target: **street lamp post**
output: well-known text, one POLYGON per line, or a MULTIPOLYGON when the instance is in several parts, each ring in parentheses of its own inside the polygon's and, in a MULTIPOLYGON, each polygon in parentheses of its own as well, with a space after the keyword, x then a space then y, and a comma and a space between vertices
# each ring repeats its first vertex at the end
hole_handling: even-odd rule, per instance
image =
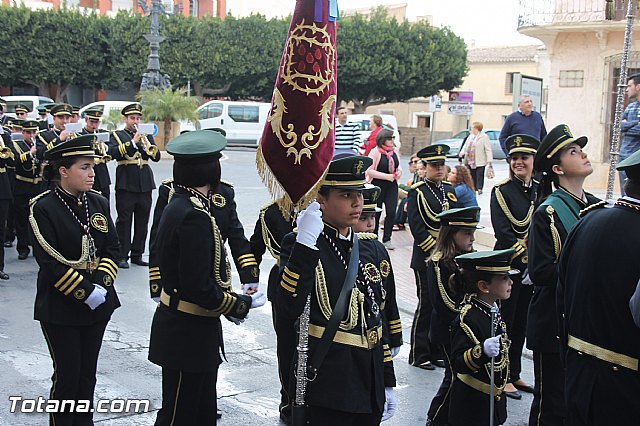
POLYGON ((155 88, 159 89, 172 88, 169 75, 160 73, 159 44, 165 39, 160 34, 160 28, 159 15, 166 12, 164 6, 160 0, 151 0, 151 10, 144 0, 138 0, 138 4, 142 8, 146 16, 151 16, 151 29, 150 34, 143 35, 148 42, 150 51, 148 59, 147 71, 143 74, 140 89, 147 90, 155 88))

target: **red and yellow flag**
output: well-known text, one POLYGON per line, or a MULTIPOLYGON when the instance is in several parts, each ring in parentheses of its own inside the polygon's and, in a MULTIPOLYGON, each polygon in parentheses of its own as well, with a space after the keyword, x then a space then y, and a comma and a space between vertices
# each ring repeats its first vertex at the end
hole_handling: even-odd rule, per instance
POLYGON ((335 135, 334 125, 337 81, 336 25, 337 5, 335 0, 297 0, 277 76, 269 115, 256 156, 258 173, 274 198, 281 200, 279 204, 283 212, 290 212, 294 208, 303 209, 315 196, 333 155, 335 135))

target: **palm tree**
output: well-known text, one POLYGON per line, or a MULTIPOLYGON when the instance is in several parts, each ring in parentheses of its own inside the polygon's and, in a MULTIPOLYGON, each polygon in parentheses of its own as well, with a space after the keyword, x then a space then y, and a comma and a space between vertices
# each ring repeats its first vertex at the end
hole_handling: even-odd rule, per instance
POLYGON ((198 115, 196 110, 200 103, 198 98, 186 95, 186 90, 182 89, 155 89, 140 91, 137 98, 143 106, 143 114, 145 119, 164 123, 163 136, 164 140, 161 149, 168 143, 172 133, 172 127, 173 123, 181 120, 190 120, 194 122, 198 122, 198 115))

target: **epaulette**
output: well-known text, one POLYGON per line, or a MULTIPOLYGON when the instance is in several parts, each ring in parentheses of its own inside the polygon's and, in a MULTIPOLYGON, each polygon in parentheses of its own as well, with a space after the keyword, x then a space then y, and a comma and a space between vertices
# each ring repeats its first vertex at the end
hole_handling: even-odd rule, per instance
POLYGON ((51 192, 51 190, 47 190, 42 193, 34 197, 29 200, 29 205, 31 206, 35 204, 38 200, 47 194, 51 192))
POLYGON ((260 212, 264 212, 265 211, 271 206, 277 202, 274 200, 266 204, 260 208, 260 212))
POLYGON ((223 180, 220 180, 220 183, 223 184, 227 185, 228 186, 233 188, 234 185, 231 182, 223 180))
POLYGON ((189 198, 191 199, 190 200, 192 204, 192 205, 198 209, 205 211, 203 203, 197 197, 193 196, 189 198))
POLYGON ((101 195, 103 194, 98 191, 94 189, 90 189, 89 192, 95 193, 96 194, 101 195))
POLYGON ((583 217, 588 213, 594 210, 606 207, 609 203, 605 200, 603 200, 599 202, 591 205, 581 210, 579 214, 580 217, 583 217))
POLYGON ((357 233, 358 239, 365 240, 377 239, 377 235, 373 233, 367 232, 359 232, 357 233))
POLYGON ((171 177, 163 180, 162 181, 162 185, 168 186, 172 186, 174 179, 175 178, 171 177))
POLYGON ((505 179, 499 182, 494 185, 495 186, 497 187, 498 186, 504 185, 510 182, 512 180, 509 178, 505 178, 505 179))
POLYGON ((416 183, 411 186, 411 189, 415 189, 424 184, 426 183, 423 181, 419 181, 421 182, 416 183))
POLYGON ((430 260, 434 261, 435 262, 439 262, 442 257, 442 253, 438 251, 439 252, 435 252, 431 255, 430 260))
POLYGON ((452 186, 453 186, 453 184, 447 181, 442 181, 442 184, 446 184, 452 186))

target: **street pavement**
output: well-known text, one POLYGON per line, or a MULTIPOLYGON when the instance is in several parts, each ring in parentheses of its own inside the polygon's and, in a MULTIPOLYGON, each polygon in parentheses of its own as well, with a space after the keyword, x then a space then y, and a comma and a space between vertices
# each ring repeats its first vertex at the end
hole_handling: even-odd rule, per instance
MULTIPOLYGON (((96 413, 94 417, 96 425, 123 426, 152 425, 161 402, 161 370, 147 360, 149 332, 155 305, 149 298, 148 281, 148 268, 133 265, 127 270, 120 270, 116 284, 122 307, 115 312, 107 328, 100 356, 95 399, 141 398, 150 400, 150 411, 146 413, 96 413)), ((5 250, 6 270, 12 279, 0 283, 0 426, 43 425, 47 423, 46 414, 30 413, 10 413, 10 396, 34 399, 47 396, 51 385, 52 363, 39 325, 33 318, 37 264, 33 257, 18 262, 15 248, 5 250)), ((248 319, 238 326, 223 320, 224 336, 227 362, 221 364, 217 386, 219 399, 218 406, 224 412, 220 425, 278 425, 279 386, 276 367, 275 334, 272 329, 271 308, 267 305, 251 311, 248 319)), ((394 361, 397 379, 398 412, 386 425, 423 425, 430 402, 443 377, 443 370, 426 371, 407 365, 411 323, 417 300, 413 274, 409 266, 412 240, 410 230, 393 232, 392 240, 397 249, 390 252, 396 279, 397 299, 401 314, 405 344, 394 361)), ((223 178, 234 183, 239 216, 248 238, 252 235, 259 208, 271 200, 255 169, 255 150, 235 148, 227 150, 223 163, 223 178)), ((496 163, 496 178, 485 182, 485 192, 478 197, 482 210, 481 223, 488 228, 478 232, 476 250, 488 250, 492 244, 489 211, 490 188, 507 176, 507 165, 503 160, 496 163)), ((508 400, 508 425, 526 425, 531 401, 531 395, 525 394, 521 401, 508 400)), ((166 159, 152 165, 157 184, 171 175, 172 161, 166 159)), ((261 287, 265 291, 268 272, 274 262, 267 254, 261 266, 261 287)), ((529 353, 523 360, 523 379, 533 384, 533 368, 529 353)), ((239 280, 234 270, 234 286, 239 292, 239 280)), ((112 194, 112 210, 115 220, 115 201, 112 194)), ((114 177, 114 166, 112 162, 109 166, 114 177)))

